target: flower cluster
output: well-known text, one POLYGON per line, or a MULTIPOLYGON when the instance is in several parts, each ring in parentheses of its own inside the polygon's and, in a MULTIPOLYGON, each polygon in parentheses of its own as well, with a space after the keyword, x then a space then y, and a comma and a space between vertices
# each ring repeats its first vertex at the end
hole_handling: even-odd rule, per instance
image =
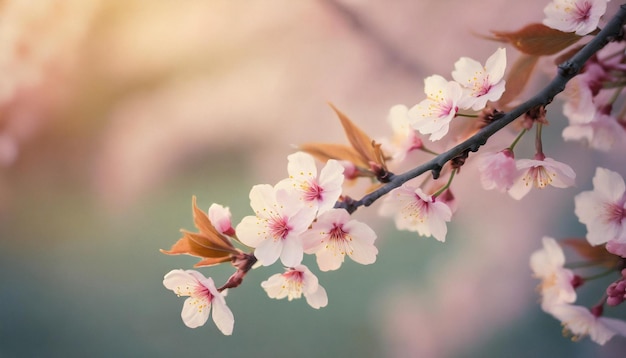
MULTIPOLYGON (((513 117, 510 104, 522 91, 540 57, 553 55, 565 50, 568 55, 579 50, 573 46, 585 35, 594 35, 606 8, 606 1, 555 0, 545 8, 544 24, 531 24, 516 32, 494 32, 494 40, 508 43, 524 54, 514 65, 505 79, 506 49, 498 48, 483 64, 468 57, 461 57, 454 65, 450 81, 437 74, 424 79, 425 98, 411 107, 401 104, 391 107, 387 118, 392 130, 391 138, 373 139, 343 113, 331 105, 339 120, 350 144, 306 143, 298 146, 298 151, 288 156, 287 177, 273 184, 254 185, 249 194, 252 213, 233 226, 229 209, 214 203, 207 213, 199 209, 193 199, 194 222, 199 232, 182 231, 183 237, 164 253, 172 255, 185 254, 201 258, 196 267, 230 263, 236 270, 223 286, 217 287, 213 280, 196 271, 173 270, 164 277, 164 286, 180 296, 187 296, 181 316, 186 325, 193 328, 205 324, 212 310, 213 319, 221 333, 232 334, 235 319, 225 303, 225 290, 238 287, 251 269, 280 262, 283 269, 260 284, 270 298, 294 300, 303 297, 311 307, 318 309, 328 305, 327 293, 313 272, 303 264, 305 255, 314 255, 320 272, 340 269, 347 256, 354 262, 365 265, 374 263, 377 257, 376 234, 368 224, 351 218, 355 211, 382 199, 378 211, 381 216, 393 218, 398 230, 406 230, 444 242, 452 216, 458 205, 452 188, 467 160, 498 131, 517 119, 514 139, 504 144, 497 140, 489 142, 499 150, 475 156, 483 189, 507 192, 513 199, 520 200, 534 188, 574 186, 576 175, 571 166, 547 156, 544 151, 542 131, 548 122, 546 107, 552 100, 551 96, 530 100, 517 108, 525 108, 513 117), (533 129, 535 133, 533 158, 516 158, 515 152, 521 138, 533 129), (363 178, 371 183, 359 200, 346 195, 345 184, 363 178), (392 172, 408 164, 412 169, 400 174, 392 172), (325 165, 318 173, 316 160, 325 165)), ((577 290, 593 277, 581 275, 568 266, 561 246, 554 238, 543 237, 543 249, 532 254, 530 264, 535 276, 541 280, 541 308, 563 322, 566 330, 576 338, 587 336, 602 345, 615 335, 626 335, 626 322, 603 316, 604 306, 619 306, 626 298, 626 185, 619 173, 599 167, 593 180, 594 189, 576 195, 574 212, 587 228, 587 239, 564 241, 592 263, 608 269, 598 278, 619 271, 619 276, 608 285, 599 302, 590 308, 577 304, 577 290)), ((610 150, 615 143, 626 142, 623 117, 626 110, 613 111, 626 84, 626 41, 619 40, 623 23, 610 27, 614 42, 594 55, 576 60, 583 72, 575 77, 562 70, 547 88, 559 93, 568 81, 564 111, 571 124, 562 132, 565 140, 585 140, 593 149, 610 150)), ((596 46, 593 39, 587 46, 596 46)))
POLYGON ((286 297, 290 300, 304 296, 311 307, 318 309, 327 305, 328 301, 326 292, 316 277, 302 262, 304 253, 315 254, 320 270, 327 271, 339 269, 347 256, 357 263, 370 264, 375 262, 378 251, 374 244, 377 235, 369 226, 351 218, 347 210, 333 208, 342 193, 344 167, 337 160, 329 160, 318 174, 314 157, 304 152, 298 152, 288 156, 288 177, 274 185, 263 184, 254 186, 250 192, 250 204, 255 214, 244 217, 236 227, 232 227, 230 210, 214 203, 206 214, 198 208, 193 200, 194 220, 199 232, 195 233, 183 231, 184 235, 166 254, 187 254, 203 258, 196 266, 209 266, 220 263, 230 262, 237 270, 223 287, 216 288, 213 281, 196 271, 173 270, 164 277, 164 286, 179 295, 190 296, 183 306, 182 319, 187 326, 194 328, 206 323, 212 305, 213 319, 222 333, 229 335, 233 332, 234 318, 225 303, 224 290, 238 286, 251 268, 257 263, 263 266, 270 266, 279 260, 286 269, 284 273, 274 275, 261 284, 271 298, 280 299, 286 297), (246 253, 234 245, 254 249, 251 253, 246 253))
POLYGON ((604 168, 597 168, 593 181, 594 190, 582 192, 575 197, 575 212, 579 219, 589 229, 585 241, 569 239, 564 243, 573 247, 589 262, 584 266, 602 266, 605 271, 601 274, 585 278, 574 273, 573 269, 566 266, 564 252, 555 238, 543 237, 543 249, 534 252, 530 259, 530 264, 535 276, 541 280, 540 288, 542 309, 561 321, 567 333, 571 334, 575 340, 588 335, 593 341, 602 345, 615 335, 626 336, 626 321, 604 316, 604 305, 616 306, 622 303, 626 297, 626 229, 626 197, 624 181, 619 174, 604 168), (600 301, 590 308, 575 304, 577 297, 576 289, 591 279, 604 277, 616 272, 620 275, 608 285, 600 301))
POLYGON ((445 136, 449 130, 450 123, 458 114, 459 110, 470 109, 477 111, 484 109, 488 101, 497 101, 505 90, 504 74, 506 66, 506 52, 504 48, 500 48, 493 55, 489 57, 484 66, 471 58, 463 57, 455 63, 455 69, 452 73, 453 81, 449 81, 439 75, 433 75, 424 79, 424 90, 427 98, 411 108, 408 113, 411 126, 422 134, 430 134, 430 141, 438 140, 445 136))
POLYGON ((580 141, 595 149, 606 152, 618 145, 622 146, 626 140, 626 120, 624 116, 626 109, 622 103, 621 109, 616 102, 622 90, 626 68, 624 63, 626 46, 623 42, 609 44, 586 63, 581 74, 568 83, 565 93, 566 99, 563 112, 569 120, 569 125, 562 131, 563 138, 568 141, 580 141))

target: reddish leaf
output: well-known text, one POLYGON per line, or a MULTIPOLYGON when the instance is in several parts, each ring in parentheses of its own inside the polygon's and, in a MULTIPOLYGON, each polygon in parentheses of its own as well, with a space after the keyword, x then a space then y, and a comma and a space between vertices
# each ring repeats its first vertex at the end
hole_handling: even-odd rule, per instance
POLYGON ((491 31, 494 35, 493 40, 509 43, 522 52, 526 54, 538 56, 551 55, 555 54, 577 42, 582 37, 573 33, 568 33, 553 29, 539 23, 530 24, 515 32, 509 32, 491 31))
POLYGON ((503 108, 516 98, 522 93, 530 78, 540 56, 522 54, 514 63, 510 69, 506 79, 506 90, 498 101, 498 107, 503 108))
POLYGON ((193 265, 195 267, 204 267, 211 266, 231 261, 231 257, 227 257, 225 258, 204 258, 200 261, 193 265))
POLYGON ((207 266, 230 261, 232 255, 240 254, 240 250, 236 249, 229 240, 218 232, 210 222, 208 215, 198 208, 196 204, 196 199, 194 195, 192 202, 193 206, 194 222, 199 231, 198 233, 193 233, 182 229, 183 237, 178 240, 169 250, 160 250, 163 254, 176 255, 184 254, 204 258, 194 266, 207 266))
POLYGON ((603 266, 614 267, 620 259, 619 257, 610 253, 606 250, 604 245, 597 246, 593 246, 585 239, 570 238, 563 240, 561 242, 570 247, 576 251, 580 256, 591 261, 595 261, 604 262, 603 266))
POLYGON ((233 247, 229 240, 222 236, 216 228, 212 225, 208 216, 205 212, 198 208, 196 204, 196 198, 194 195, 192 198, 192 207, 193 213, 194 223, 196 227, 200 232, 210 238, 216 239, 222 241, 223 244, 230 247, 233 247))
POLYGON ((362 162, 367 163, 366 167, 370 167, 370 163, 377 163, 381 168, 385 168, 384 156, 380 149, 380 145, 378 145, 363 131, 358 127, 344 114, 331 104, 329 104, 338 116, 344 129, 346 135, 353 148, 359 155, 362 162))
POLYGON ((348 161, 362 168, 369 168, 369 164, 364 162, 359 154, 351 147, 339 144, 323 143, 307 143, 298 146, 298 149, 308 153, 312 155, 322 162, 325 162, 330 159, 343 160, 348 161))

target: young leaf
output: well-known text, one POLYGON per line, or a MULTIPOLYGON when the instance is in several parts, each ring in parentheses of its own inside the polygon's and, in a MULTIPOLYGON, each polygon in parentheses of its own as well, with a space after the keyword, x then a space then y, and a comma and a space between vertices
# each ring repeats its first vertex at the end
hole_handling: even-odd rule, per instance
POLYGON ((592 246, 587 240, 583 239, 578 239, 570 238, 561 241, 568 246, 575 250, 580 256, 590 261, 602 262, 604 266, 609 267, 613 267, 617 264, 620 259, 619 257, 608 252, 603 245, 597 246, 592 246))
POLYGON ((367 163, 365 167, 370 167, 372 163, 378 164, 381 168, 386 168, 384 160, 384 155, 381 154, 380 146, 375 143, 367 134, 358 127, 344 114, 331 104, 329 104, 338 116, 344 129, 344 131, 348 139, 355 151, 359 154, 362 163, 367 163))
POLYGON ((198 208, 196 204, 196 199, 194 195, 192 202, 194 218, 194 223, 199 231, 198 233, 193 233, 182 229, 183 237, 178 240, 169 250, 160 250, 160 252, 170 255, 177 255, 184 254, 202 258, 204 259, 194 265, 195 267, 202 266, 208 266, 220 263, 231 261, 231 256, 239 254, 240 250, 236 249, 228 239, 220 234, 214 227, 209 220, 208 215, 198 208))
POLYGON ((345 145, 329 143, 306 143, 298 146, 298 149, 314 156, 314 157, 322 162, 326 162, 330 159, 342 160, 343 161, 348 161, 362 168, 369 168, 369 164, 363 161, 360 155, 351 147, 345 145))
POLYGON ((522 54, 514 63, 510 69, 506 79, 506 89, 502 96, 497 102, 499 107, 503 108, 521 94, 528 82, 540 56, 522 54))

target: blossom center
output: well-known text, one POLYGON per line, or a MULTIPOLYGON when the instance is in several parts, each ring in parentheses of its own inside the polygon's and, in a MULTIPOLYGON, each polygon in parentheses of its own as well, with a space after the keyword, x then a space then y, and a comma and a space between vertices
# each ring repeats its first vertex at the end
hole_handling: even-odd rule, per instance
POLYGON ((553 272, 548 276, 545 277, 540 284, 540 290, 543 292, 556 286, 557 284, 557 277, 556 273, 553 272))
POLYGON ((280 239, 285 239, 289 233, 293 229, 289 224, 287 219, 282 217, 272 217, 269 221, 269 228, 270 234, 275 240, 280 239))
POLYGON ((530 185, 531 182, 534 183, 535 187, 542 189, 551 184, 556 173, 551 173, 543 166, 532 167, 528 172, 528 175, 524 176, 523 180, 526 186, 530 185))
POLYGON ((492 87, 492 85, 489 80, 489 76, 487 75, 485 76, 484 76, 481 84, 481 81, 477 81, 474 86, 472 94, 475 97, 479 97, 484 95, 488 93, 492 87))
POLYGON ((424 213, 428 208, 428 204, 416 194, 414 194, 414 200, 407 202, 402 211, 405 220, 410 220, 413 222, 417 222, 424 223, 424 213))
POLYGON ((575 8, 576 17, 578 21, 583 22, 587 21, 589 19, 592 6, 592 5, 589 1, 585 1, 581 4, 576 3, 576 10, 575 8))
POLYGON ((313 181, 307 185, 302 185, 304 193, 304 197, 306 201, 311 201, 322 200, 322 195, 324 191, 324 189, 320 186, 319 186, 317 182, 313 181))
POLYGON ((429 105, 429 116, 433 116, 433 113, 436 117, 441 118, 448 117, 452 113, 456 114, 456 111, 458 111, 458 108, 453 106, 453 103, 449 103, 444 101, 438 101, 440 102, 435 102, 429 105))
MULTIPOLYGON (((190 305, 195 306, 195 309, 200 313, 204 310, 209 308, 211 303, 213 299, 213 296, 207 287, 199 283, 192 287, 188 285, 184 288, 186 292, 182 292, 182 295, 191 296, 189 297, 193 298, 187 301, 190 305)), ((181 292, 180 287, 176 291, 177 295, 181 296, 181 292)))
POLYGON ((333 228, 329 231, 328 236, 328 241, 325 248, 332 251, 336 254, 344 255, 347 253, 351 255, 353 251, 350 245, 350 241, 352 241, 352 237, 345 231, 343 229, 343 225, 339 224, 333 224, 333 228))
POLYGON ((199 284, 194 287, 193 293, 190 295, 193 297, 204 299, 210 301, 213 299, 213 295, 211 293, 208 288, 201 284, 199 284))
POLYGON ((626 211, 623 207, 616 204, 610 203, 606 203, 604 206, 604 217, 605 223, 616 223, 620 224, 626 217, 626 211))
POLYGON ((296 270, 290 270, 282 274, 284 278, 282 288, 288 292, 288 300, 300 298, 302 294, 304 283, 304 277, 303 272, 296 270))

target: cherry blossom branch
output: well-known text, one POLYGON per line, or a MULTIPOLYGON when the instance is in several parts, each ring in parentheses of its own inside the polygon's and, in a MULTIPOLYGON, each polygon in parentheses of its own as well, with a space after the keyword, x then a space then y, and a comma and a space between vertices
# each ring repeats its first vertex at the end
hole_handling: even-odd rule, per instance
POLYGON ((494 120, 468 139, 429 161, 404 173, 396 175, 389 173, 388 182, 376 190, 366 195, 361 200, 347 200, 337 203, 334 207, 346 209, 350 213, 355 211, 361 206, 368 206, 392 190, 399 187, 406 182, 428 171, 432 171, 433 178, 437 179, 444 165, 454 159, 464 159, 468 156, 470 151, 475 152, 486 143, 489 138, 519 117, 534 109, 544 107, 552 102, 555 96, 563 91, 567 83, 580 72, 586 61, 607 44, 623 37, 623 26, 626 21, 626 4, 622 4, 616 14, 596 36, 573 56, 568 60, 559 65, 557 74, 549 84, 538 93, 527 101, 508 112, 496 114, 494 120))

